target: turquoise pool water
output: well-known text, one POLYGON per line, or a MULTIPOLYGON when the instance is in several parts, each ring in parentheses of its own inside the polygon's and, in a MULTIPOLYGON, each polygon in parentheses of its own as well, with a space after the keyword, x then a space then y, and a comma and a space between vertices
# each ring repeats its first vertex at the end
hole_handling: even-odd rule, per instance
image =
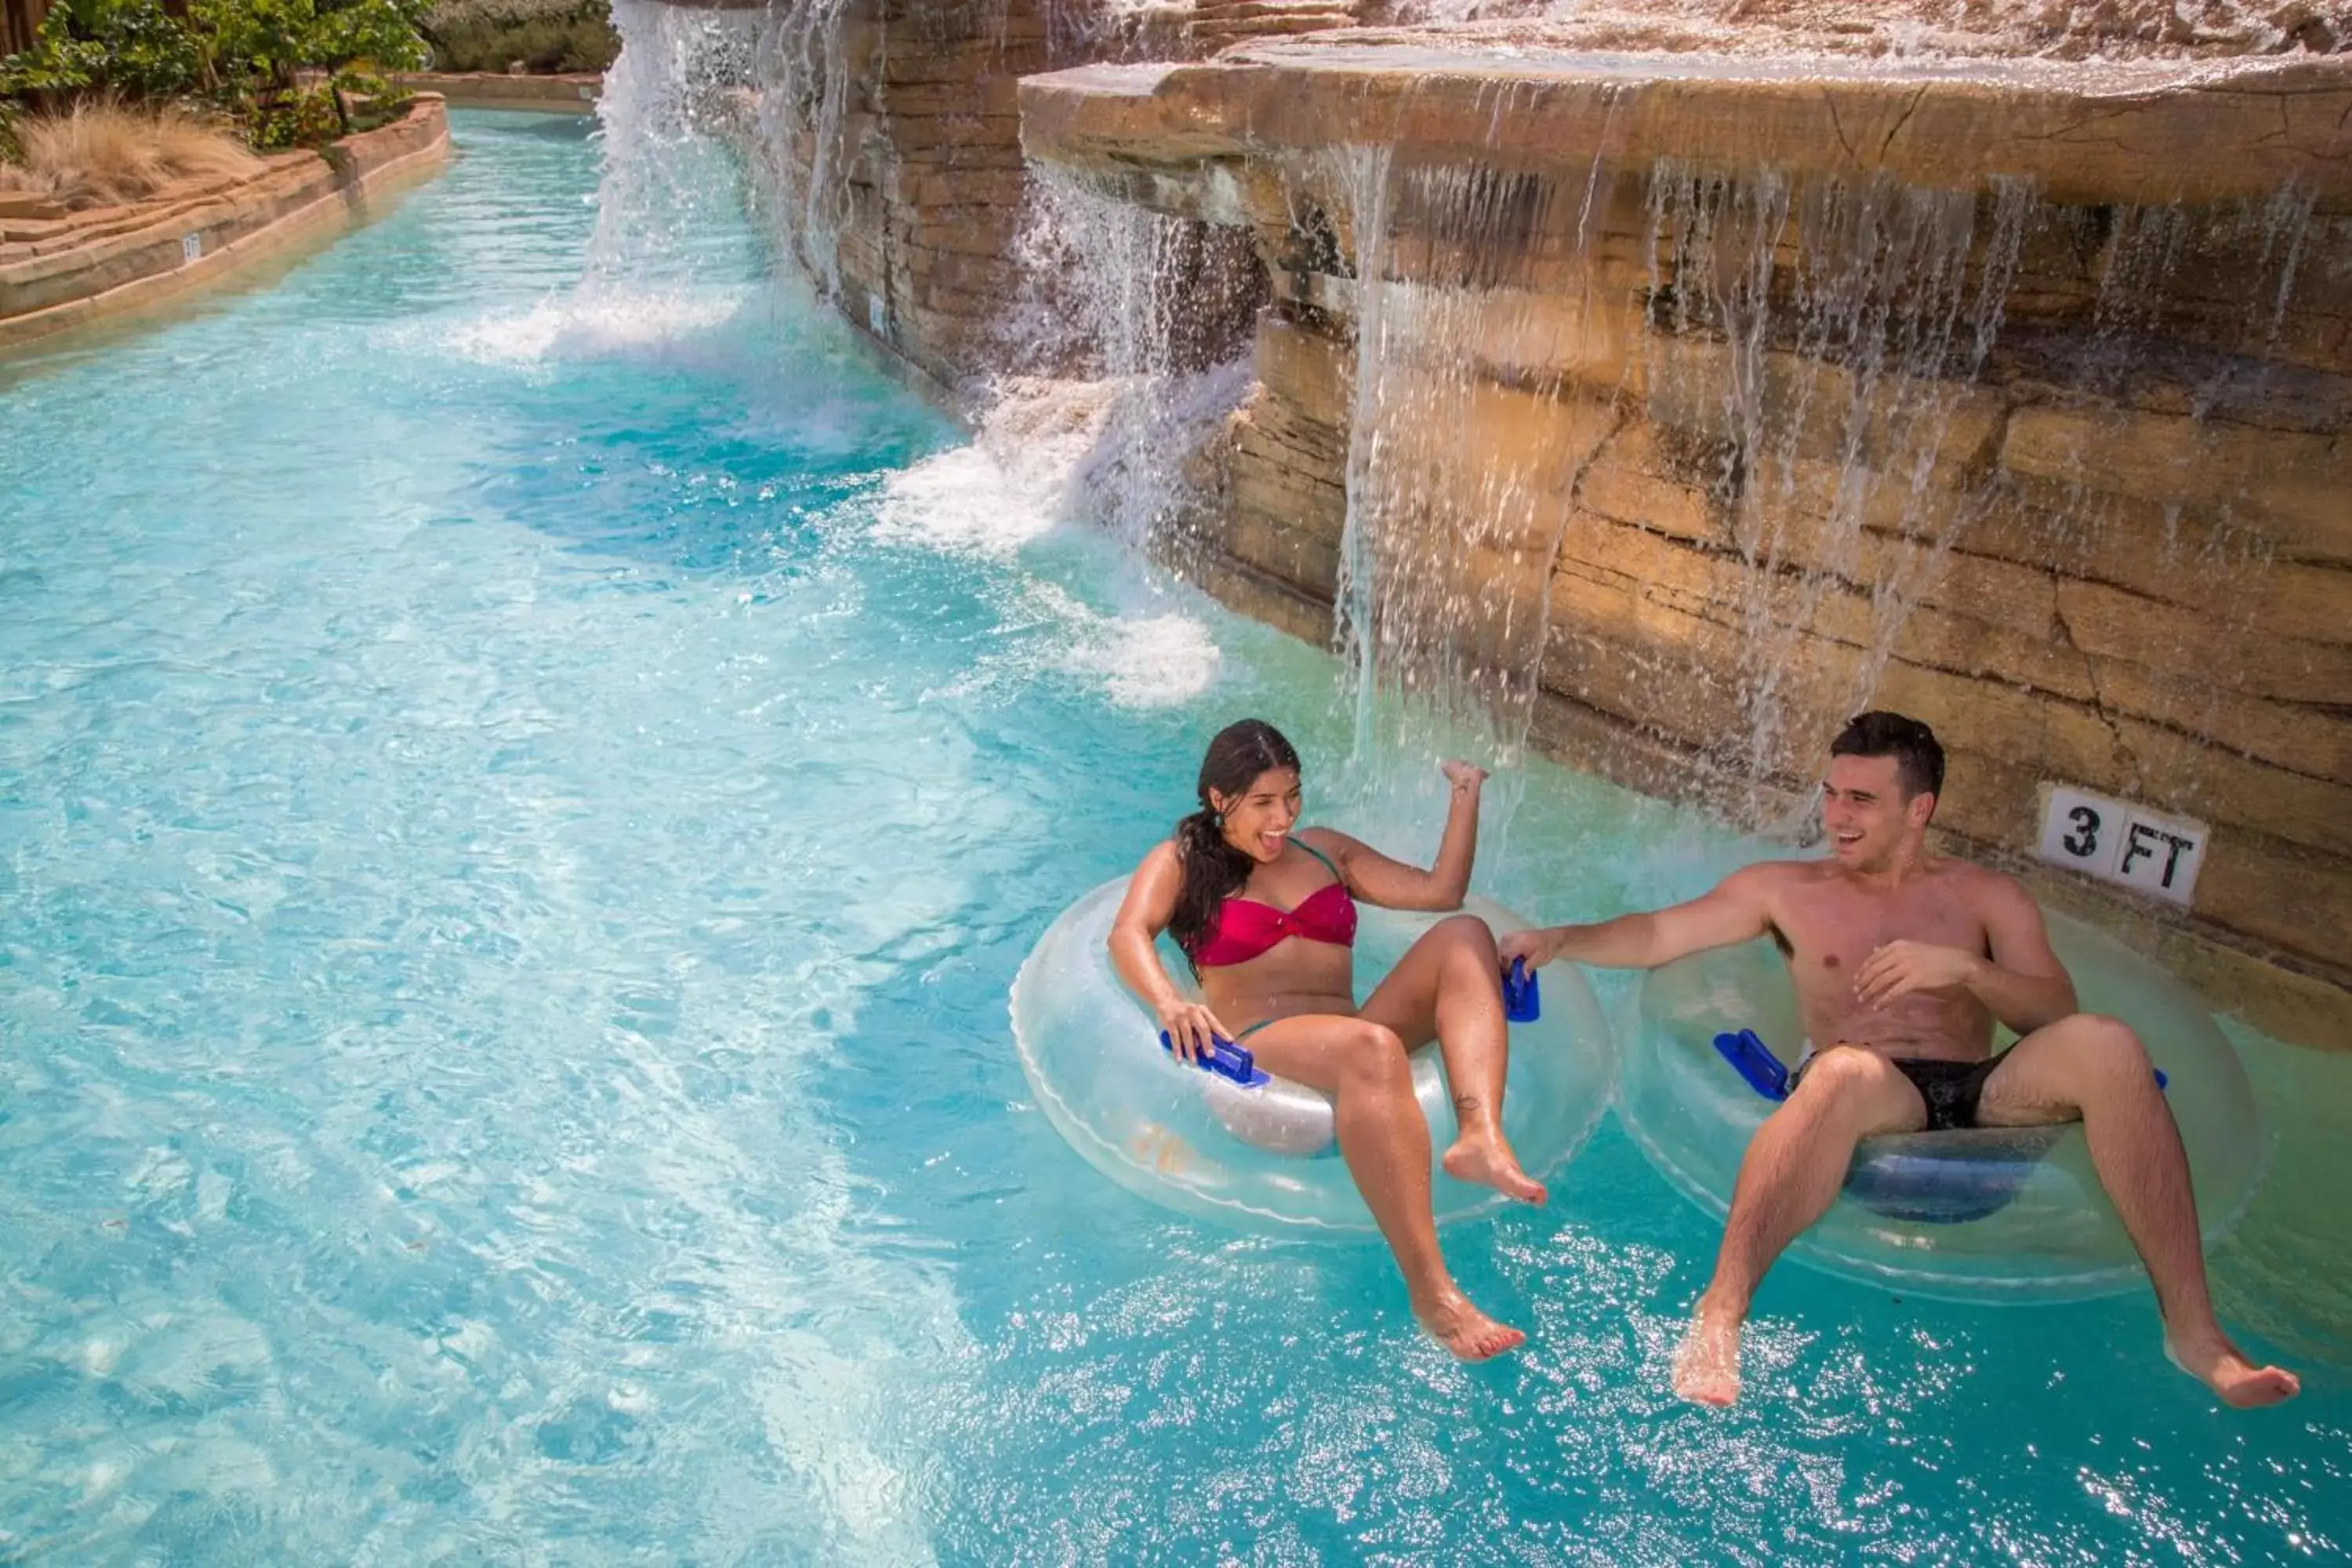
MULTIPOLYGON (((1328 778, 1348 750, 1349 709, 1323 657, 1159 589, 1101 543, 1060 531, 761 269, 719 156, 685 148, 656 244, 592 247, 597 152, 575 121, 459 116, 460 163, 388 216, 283 278, 162 328, 16 368, 0 390, 0 1560, 113 1563, 2244 1563, 2340 1560, 2352 1542, 2352 1357, 2315 1367, 2300 1405, 2252 1418, 2223 1414, 2160 1362, 2146 1300, 2015 1311, 1923 1303, 1790 1269, 1766 1289, 1743 1408, 1717 1416, 1668 1397, 1665 1362, 1713 1237, 1612 1125, 1553 1185, 1553 1205, 1448 1233, 1471 1292, 1533 1333, 1526 1354, 1465 1371, 1417 1337, 1377 1247, 1275 1246, 1178 1220, 1095 1177, 1030 1105, 1006 1033, 1005 987, 1036 933, 1181 811, 1202 736, 1244 710, 1284 721, 1328 778)), ((1538 769, 1483 882, 1505 900, 1564 917, 1695 885, 1738 849, 1587 780, 1538 769)), ((2275 1303, 2258 1269, 2224 1262, 2242 1318, 2275 1303)), ((2250 1257, 2340 1252, 2340 1225, 2312 1244, 2286 1228, 2250 1257)))

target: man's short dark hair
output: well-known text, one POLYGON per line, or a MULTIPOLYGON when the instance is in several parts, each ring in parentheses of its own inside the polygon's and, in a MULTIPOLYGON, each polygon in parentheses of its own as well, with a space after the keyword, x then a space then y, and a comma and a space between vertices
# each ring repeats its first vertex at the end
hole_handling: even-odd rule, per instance
POLYGON ((1927 792, 1940 795, 1945 772, 1945 752, 1927 724, 1894 711, 1870 710, 1853 717, 1830 745, 1831 756, 1893 757, 1896 760, 1898 778, 1907 799, 1927 792))

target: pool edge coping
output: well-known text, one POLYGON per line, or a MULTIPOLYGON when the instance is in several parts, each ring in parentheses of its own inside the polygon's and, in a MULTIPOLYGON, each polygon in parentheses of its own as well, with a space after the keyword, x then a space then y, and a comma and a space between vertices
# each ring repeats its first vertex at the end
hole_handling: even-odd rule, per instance
POLYGON ((373 205, 439 171, 450 154, 446 102, 438 93, 421 92, 399 121, 333 142, 305 167, 297 161, 278 161, 228 188, 203 191, 193 208, 185 187, 128 209, 120 222, 89 225, 96 231, 79 243, 44 251, 0 244, 0 360, 67 332, 152 308, 163 301, 222 281, 247 267, 312 238, 324 238, 339 219, 353 225, 378 215, 373 205), (87 289, 22 310, 8 310, 10 290, 28 286, 11 274, 37 268, 35 281, 76 273, 67 285, 87 289))

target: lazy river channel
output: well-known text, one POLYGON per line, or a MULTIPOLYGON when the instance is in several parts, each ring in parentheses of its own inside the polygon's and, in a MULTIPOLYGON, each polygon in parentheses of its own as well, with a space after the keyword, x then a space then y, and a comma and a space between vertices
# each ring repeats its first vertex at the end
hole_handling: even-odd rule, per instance
MULTIPOLYGON (((1369 789, 1335 661, 1172 589, 974 449, 770 271, 724 153, 673 149, 658 247, 629 245, 583 122, 459 114, 459 162, 388 216, 283 275, 157 328, 12 367, 0 387, 0 1560, 34 1562, 1496 1563, 2340 1561, 2352 1541, 2352 1359, 2290 1300, 2303 1232, 2262 1205, 2218 1263, 2225 1304, 2258 1346, 2305 1367, 2309 1391, 2284 1411, 2232 1415, 2163 1363, 2146 1292, 2062 1308, 1970 1309, 1785 1268, 1762 1295, 1744 1406, 1722 1415, 1676 1404, 1665 1371, 1715 1233, 1608 1121, 1539 1210, 1465 1223, 1446 1241, 1470 1293, 1532 1335, 1525 1352, 1466 1370, 1418 1335, 1377 1245, 1283 1245, 1173 1216, 1097 1177, 1033 1105, 1008 1037, 1006 988, 1037 933, 1076 895, 1126 867, 1185 806, 1202 739, 1229 717, 1262 713, 1302 741, 1312 796, 1411 802, 1433 756, 1385 758, 1369 789)), ((1555 920, 1694 889, 1749 848, 1614 789, 1537 763, 1481 867, 1482 889, 1555 920)), ((2248 1042, 2269 1102, 2343 1089, 2332 1062, 2248 1042)))

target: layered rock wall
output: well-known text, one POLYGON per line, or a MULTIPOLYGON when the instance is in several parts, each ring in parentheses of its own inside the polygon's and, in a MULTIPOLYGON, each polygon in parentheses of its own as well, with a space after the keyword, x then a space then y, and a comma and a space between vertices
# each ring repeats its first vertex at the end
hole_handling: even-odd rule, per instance
POLYGON ((2084 786, 2209 822, 2212 851, 2187 914, 2050 874, 2048 892, 2131 932, 2225 1003, 2295 1039, 2352 1040, 2352 679, 2344 480, 2352 366, 2352 96, 2329 16, 2253 18, 2260 36, 1991 16, 1990 54, 2169 54, 2158 61, 1895 59, 1917 28, 1849 27, 1817 6, 1737 33, 1669 3, 1573 8, 1574 20, 1392 33, 1358 27, 1346 0, 1136 5, 1072 0, 793 0, 756 12, 750 75, 784 233, 846 317, 949 387, 1015 365, 1063 280, 1026 252, 1039 163, 1096 192, 1238 237, 1264 280, 1234 286, 1220 241, 1157 246, 1218 286, 1160 278, 1170 323, 1208 344, 1253 337, 1256 383, 1228 430, 1189 563, 1229 599, 1319 641, 1330 637, 1351 513, 1381 658, 1522 714, 1551 752, 1649 790, 1762 821, 1800 791, 1828 729, 1864 701, 1918 710, 1954 743, 1945 827, 1973 852, 2025 863, 2047 785, 2084 786))
POLYGON ((1082 60, 1196 59, 1240 41, 1287 36, 1350 23, 1356 0, 1226 0, 1144 6, 1097 0, 786 0, 763 11, 751 71, 759 93, 759 136, 797 211, 782 216, 803 260, 847 316, 940 384, 952 388, 998 370, 1021 351, 1015 312, 1054 288, 1024 259, 1023 231, 1032 218, 1032 177, 1019 142, 1019 78, 1082 60))
POLYGON ((1384 581, 1394 623, 1373 629, 1386 654, 1408 659, 1442 635, 1444 668, 1499 701, 1525 700, 1547 748, 1646 790, 1764 817, 1802 786, 1835 724, 1866 703, 1928 718, 1955 752, 1939 824, 1970 852, 2029 867, 2049 785, 2091 789, 2209 823, 2211 847, 2188 912, 2049 872, 2046 891, 2134 935, 2217 997, 2288 1038, 2352 1044, 2352 76, 2344 63, 1911 68, 1466 54, 1355 36, 1229 52, 1209 66, 1073 71, 1031 83, 1024 100, 1032 154, 1120 198, 1252 231, 1276 296, 1256 331, 1257 388, 1234 425, 1223 489, 1198 540, 1202 576, 1258 614, 1328 637, 1354 503, 1356 569, 1384 581))
POLYGON ((942 5, 919 0, 871 0, 853 15, 841 38, 848 99, 837 150, 822 147, 827 130, 814 122, 800 130, 796 152, 810 180, 819 155, 842 157, 839 200, 835 257, 818 264, 848 314, 938 380, 953 385, 986 366, 997 321, 1022 283, 1014 248, 1023 216, 1025 177, 1018 140, 1016 79, 1053 61, 1052 26, 1045 6, 1031 0, 968 0, 942 5))

